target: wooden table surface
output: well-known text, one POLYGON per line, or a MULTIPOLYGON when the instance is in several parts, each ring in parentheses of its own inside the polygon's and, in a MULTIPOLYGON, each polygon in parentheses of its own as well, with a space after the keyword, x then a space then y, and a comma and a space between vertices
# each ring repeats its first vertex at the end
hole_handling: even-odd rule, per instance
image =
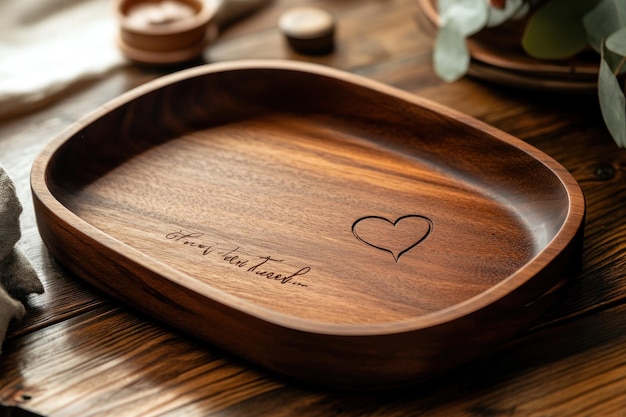
POLYGON ((125 91, 166 73, 130 65, 104 78, 76 89, 56 102, 27 115, 0 121, 0 161, 15 181, 25 210, 22 216, 23 237, 20 244, 40 274, 47 292, 31 298, 27 317, 11 326, 0 360, 0 415, 22 415, 24 409, 47 416, 419 416, 626 416, 626 152, 617 148, 604 128, 595 96, 559 94, 509 88, 468 78, 448 85, 434 75, 431 65, 432 28, 413 0, 321 0, 317 1, 281 0, 224 31, 204 55, 207 63, 246 58, 280 58, 310 61, 357 73, 425 97, 471 115, 524 140, 554 157, 577 178, 586 196, 587 212, 582 272, 570 282, 560 301, 526 332, 491 355, 428 383, 377 393, 337 392, 288 381, 170 328, 96 291, 65 271, 53 260, 43 245, 36 229, 29 188, 30 165, 41 147, 72 122, 125 91), (339 26, 336 51, 328 56, 306 57, 290 51, 275 26, 279 15, 289 7, 306 3, 321 5, 337 15, 339 26))

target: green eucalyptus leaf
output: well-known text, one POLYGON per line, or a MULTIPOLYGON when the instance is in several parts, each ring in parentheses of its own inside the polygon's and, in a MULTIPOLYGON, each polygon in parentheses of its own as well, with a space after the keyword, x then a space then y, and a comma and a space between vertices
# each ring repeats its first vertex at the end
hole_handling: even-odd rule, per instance
POLYGON ((493 7, 488 7, 488 19, 486 24, 488 27, 492 27, 497 26, 507 21, 518 13, 523 8, 524 4, 524 0, 508 0, 505 4, 505 8, 500 9, 493 7))
POLYGON ((528 54, 538 59, 562 59, 570 57, 578 53, 589 44, 586 31, 583 25, 583 17, 597 5, 600 0, 549 0, 534 13, 530 18, 523 36, 522 45, 528 54))
POLYGON ((626 26, 618 31, 612 34, 606 39, 603 57, 606 62, 609 66, 613 73, 618 75, 626 73, 626 26))
POLYGON ((626 147, 626 99, 617 79, 609 66, 603 59, 600 66, 598 82, 599 102, 604 121, 611 135, 619 147, 626 147))
POLYGON ((626 26, 626 2, 623 0, 601 0, 595 8, 585 15, 583 21, 588 37, 590 43, 597 52, 601 51, 602 45, 605 39, 611 34, 626 26))
POLYGON ((608 36, 606 39, 605 47, 609 50, 617 54, 622 56, 626 56, 626 26, 608 36))
POLYGON ((603 52, 603 60, 607 63, 611 70, 615 74, 621 74, 626 72, 626 65, 624 65, 624 58, 623 56, 608 49, 607 50, 606 45, 603 52))
POLYGON ((438 0, 438 10, 440 26, 445 27, 453 28, 465 37, 475 34, 486 26, 488 15, 488 10, 489 6, 485 0, 438 0))
POLYGON ((522 5, 518 10, 517 12, 512 15, 511 19, 514 20, 520 20, 526 17, 529 13, 532 8, 532 4, 528 1, 524 1, 522 5))
POLYGON ((623 28, 607 36, 604 41, 603 47, 600 52, 603 59, 608 65, 614 74, 621 74, 626 73, 625 57, 626 55, 626 28, 623 28))
POLYGON ((456 81, 467 73, 469 67, 470 57, 465 38, 455 27, 449 26, 442 26, 439 30, 434 43, 433 58, 434 68, 437 75, 445 81, 450 82, 456 81))

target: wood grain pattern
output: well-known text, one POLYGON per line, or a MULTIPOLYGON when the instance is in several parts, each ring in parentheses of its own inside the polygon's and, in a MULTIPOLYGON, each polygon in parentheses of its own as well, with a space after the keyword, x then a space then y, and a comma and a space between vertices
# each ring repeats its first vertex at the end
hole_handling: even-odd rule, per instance
POLYGON ((17 404, 48 416, 110 415, 112 409, 125 416, 143 415, 147 402, 157 402, 148 415, 257 416, 400 416, 413 415, 436 416, 624 416, 626 393, 623 364, 626 251, 624 232, 626 225, 626 153, 616 148, 603 125, 595 98, 513 89, 470 78, 451 84, 442 83, 433 73, 430 58, 433 30, 414 0, 312 1, 336 13, 339 22, 338 47, 334 55, 313 58, 297 55, 287 48, 274 26, 281 11, 308 2, 303 0, 278 0, 251 18, 227 30, 205 56, 208 62, 248 58, 284 58, 311 61, 359 73, 464 112, 520 138, 548 153, 571 171, 584 190, 587 206, 582 272, 567 286, 564 298, 535 323, 531 333, 517 339, 511 348, 427 384, 382 394, 348 394, 302 386, 250 366, 217 349, 194 340, 118 304, 52 261, 38 235, 29 194, 29 168, 37 152, 67 125, 125 91, 166 72, 129 66, 92 85, 83 85, 49 107, 19 118, 0 120, 0 160, 15 181, 24 206, 22 246, 39 271, 48 292, 29 301, 32 307, 25 319, 14 324, 0 359, 0 404, 17 404), (273 387, 260 393, 248 387, 247 379, 229 378, 204 368, 212 359, 247 374, 256 372, 273 387), (163 366, 138 366, 126 346, 151 346, 144 358, 154 355, 163 366), (65 386, 58 372, 79 383, 65 386), (86 363, 98 369, 86 374, 86 363), (109 383, 98 383, 103 376, 109 383))
POLYGON ((182 329, 282 373, 319 383, 348 387, 386 387, 430 375, 474 357, 522 329, 541 312, 535 300, 576 274, 580 254, 585 201, 573 177, 546 155, 506 135, 455 112, 352 75, 315 66, 274 61, 249 61, 240 63, 199 68, 145 86, 94 113, 54 141, 34 163, 32 181, 38 223, 44 242, 63 265, 99 288, 182 329), (466 340, 464 350, 451 352, 440 348, 459 338, 466 340), (232 337, 233 330, 249 336, 244 342, 232 337), (299 359, 307 351, 307 363, 299 359))
POLYGON ((569 417, 584 415, 624 416, 626 368, 622 360, 626 352, 626 308, 619 306, 587 317, 534 332, 492 355, 432 381, 398 390, 374 393, 347 393, 301 385, 275 377, 208 346, 163 327, 136 313, 117 309, 98 309, 11 342, 3 360, 7 363, 22 363, 6 367, 0 385, 3 404, 19 404, 29 409, 46 411, 49 416, 107 416, 112 414, 151 416, 230 416, 243 414, 247 416, 326 416, 330 415, 402 417, 408 415, 446 416, 524 416, 537 414, 569 417), (551 380, 545 381, 547 368, 551 380))

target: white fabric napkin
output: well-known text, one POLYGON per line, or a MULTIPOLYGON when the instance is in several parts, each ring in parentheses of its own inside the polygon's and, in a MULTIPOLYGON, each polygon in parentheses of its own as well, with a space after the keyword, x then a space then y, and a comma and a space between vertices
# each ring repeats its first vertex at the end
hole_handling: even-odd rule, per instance
MULTIPOLYGON (((129 65, 118 49, 116 42, 118 23, 115 17, 113 1, 108 0, 0 0, 0 118, 10 117, 30 110, 50 101, 77 83, 102 76, 123 65, 129 65)), ((231 22, 246 15, 267 3, 270 0, 224 0, 216 18, 218 26, 231 22)))
POLYGON ((75 83, 100 76, 125 63, 115 43, 117 24, 114 18, 112 2, 103 0, 1 0, 0 5, 0 117, 6 117, 27 111, 51 99, 75 83))

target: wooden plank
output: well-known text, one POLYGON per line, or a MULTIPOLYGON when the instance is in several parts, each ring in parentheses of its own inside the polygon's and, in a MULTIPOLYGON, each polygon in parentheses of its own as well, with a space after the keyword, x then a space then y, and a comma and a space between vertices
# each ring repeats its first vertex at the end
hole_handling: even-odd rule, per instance
POLYGON ((132 313, 101 308, 10 341, 0 361, 3 377, 0 383, 0 399, 3 405, 20 405, 44 415, 55 416, 157 415, 216 416, 240 415, 253 416, 320 416, 341 414, 347 416, 404 416, 408 415, 441 416, 499 415, 516 416, 543 415, 558 416, 603 415, 619 417, 626 415, 626 307, 622 305, 573 321, 539 330, 504 348, 495 355, 424 384, 386 392, 362 393, 337 392, 295 384, 258 369, 132 313))
POLYGON ((65 415, 88 416, 119 414, 124 415, 153 415, 185 409, 191 412, 201 407, 202 413, 219 411, 241 400, 275 388, 278 383, 262 375, 253 369, 232 361, 222 353, 154 324, 141 316, 107 308, 98 309, 8 342, 0 359, 2 403, 6 405, 27 404, 29 408, 46 415, 65 415), (229 391, 233 386, 238 386, 237 390, 229 391))
POLYGON ((419 12, 415 2, 411 0, 394 0, 389 2, 380 2, 374 1, 364 2, 357 7, 345 2, 318 2, 321 6, 335 14, 337 19, 336 49, 334 53, 318 56, 310 56, 299 54, 290 48, 276 26, 281 13, 300 3, 277 2, 276 6, 264 11, 259 15, 226 32, 214 45, 210 46, 205 54, 206 61, 211 63, 237 59, 287 59, 311 62, 357 72, 361 68, 383 63, 398 56, 413 55, 424 51, 429 56, 431 38, 419 32, 415 19, 419 12), (254 26, 256 32, 249 33, 254 26))

